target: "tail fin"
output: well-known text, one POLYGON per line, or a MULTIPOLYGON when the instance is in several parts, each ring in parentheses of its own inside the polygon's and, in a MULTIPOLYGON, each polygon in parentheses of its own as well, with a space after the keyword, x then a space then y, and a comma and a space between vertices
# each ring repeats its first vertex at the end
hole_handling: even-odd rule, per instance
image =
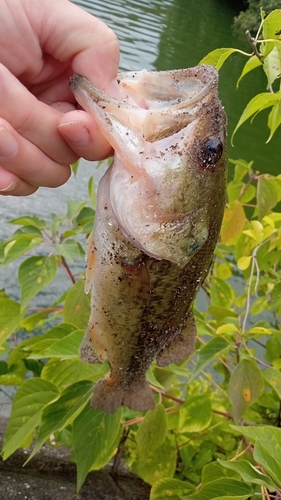
POLYGON ((110 379, 105 378, 98 381, 94 389, 94 392, 91 401, 91 406, 96 409, 101 409, 107 412, 112 413, 116 412, 120 406, 126 406, 136 411, 146 411, 154 408, 154 403, 153 394, 149 384, 146 380, 133 385, 126 385, 123 383, 115 383, 111 384, 109 383, 110 379))

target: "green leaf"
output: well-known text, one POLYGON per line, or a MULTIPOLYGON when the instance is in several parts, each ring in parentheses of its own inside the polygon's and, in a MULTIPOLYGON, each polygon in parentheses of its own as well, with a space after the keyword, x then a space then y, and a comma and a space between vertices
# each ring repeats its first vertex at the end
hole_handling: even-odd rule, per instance
POLYGON ((91 202, 94 208, 95 206, 96 208, 96 202, 95 189, 94 176, 90 177, 88 184, 88 192, 91 202))
MULTIPOLYGON (((274 81, 280 77, 281 66, 280 55, 277 47, 275 45, 268 55, 264 60, 263 68, 266 74, 268 82, 267 88, 271 88, 270 87, 274 81)), ((278 41, 275 42, 278 43, 278 41)))
POLYGON ((153 451, 160 446, 164 442, 166 438, 167 426, 166 415, 165 410, 162 404, 157 404, 154 410, 148 411, 143 421, 139 426, 136 436, 136 440, 138 444, 140 451, 145 454, 149 453, 153 451))
POLYGON ((232 428, 248 438, 252 442, 256 443, 258 441, 261 445, 267 449, 271 456, 275 458, 276 461, 280 463, 281 451, 281 429, 276 427, 272 426, 261 425, 257 427, 251 426, 239 426, 233 425, 232 428))
POLYGON ((255 55, 254 55, 249 58, 244 66, 240 76, 237 82, 236 86, 238 87, 240 83, 240 82, 244 76, 254 69, 260 66, 262 66, 262 63, 259 58, 255 55))
POLYGON ((92 230, 94 220, 95 212, 91 207, 84 207, 81 211, 77 216, 76 219, 76 223, 84 227, 86 225, 90 223, 91 224, 91 228, 92 230))
POLYGON ((210 293, 212 305, 215 305, 224 307, 229 308, 232 304, 235 297, 235 293, 232 286, 226 281, 218 277, 214 277, 211 282, 210 293))
POLYGON ((233 416, 235 421, 239 420, 247 408, 256 401, 261 394, 263 389, 263 382, 261 373, 257 365, 253 360, 244 359, 240 361, 231 375, 229 385, 229 395, 233 410, 233 416))
POLYGON ((60 323, 49 330, 46 334, 39 336, 35 337, 29 341, 27 345, 25 340, 24 349, 30 351, 34 354, 39 353, 50 347, 57 341, 64 338, 74 331, 76 330, 74 325, 69 324, 65 323, 60 323))
POLYGON ((23 226, 19 228, 15 231, 13 235, 14 237, 18 237, 24 235, 34 236, 38 236, 42 238, 42 230, 41 230, 34 226, 26 225, 28 226, 23 226))
POLYGON ((67 200, 67 219, 69 220, 73 220, 81 210, 85 207, 86 203, 87 202, 75 200, 68 199, 70 200, 67 200))
POLYGON ((200 432, 206 429, 210 425, 212 418, 212 408, 210 399, 205 396, 201 395, 188 397, 180 408, 179 428, 180 432, 200 432))
POLYGON ((159 383, 155 376, 153 370, 154 366, 152 364, 146 373, 146 378, 149 383, 153 386, 161 390, 165 391, 165 389, 163 385, 159 383))
POLYGON ((232 140, 238 129, 241 125, 253 115, 265 109, 274 105, 279 99, 279 93, 265 92, 267 93, 262 93, 257 95, 249 101, 240 118, 238 122, 232 135, 232 140))
POLYGON ((259 176, 257 186, 257 202, 259 217, 260 221, 264 216, 268 214, 273 207, 277 204, 280 198, 279 194, 279 190, 277 185, 275 181, 267 176, 259 176))
POLYGON ((220 48, 213 51, 212 51, 199 62, 200 66, 202 64, 209 64, 213 66, 218 70, 222 67, 227 58, 234 53, 237 52, 241 53, 245 55, 246 54, 237 49, 233 48, 220 48))
POLYGON ((195 377, 210 363, 218 358, 222 354, 224 350, 232 346, 224 338, 220 337, 216 337, 212 339, 200 349, 197 362, 195 369, 192 374, 191 379, 195 377))
POLYGON ((170 440, 167 436, 166 439, 162 444, 162 445, 146 455, 139 451, 137 459, 132 465, 132 472, 134 472, 142 478, 146 482, 152 485, 161 478, 168 478, 173 476, 176 468, 176 458, 177 456, 176 447, 172 445, 170 440))
POLYGON ((76 358, 64 360, 53 358, 44 365, 41 373, 41 377, 57 385, 61 390, 70 385, 81 380, 90 380, 95 382, 106 375, 109 369, 107 363, 101 364, 90 364, 82 362, 81 360, 76 358))
MULTIPOLYGON (((263 39, 267 40, 268 39, 277 39, 276 33, 280 30, 281 16, 281 9, 275 9, 266 16, 263 22, 263 30, 262 28, 263 39)), ((274 42, 265 42, 263 45, 263 54, 265 58, 272 50, 274 46, 274 42)))
POLYGON ((217 479, 208 483, 204 484, 198 492, 198 493, 191 496, 185 496, 183 500, 247 500, 254 493, 252 489, 246 484, 231 478, 220 478, 222 479, 217 479))
POLYGON ((95 470, 99 469, 108 463, 115 449, 118 445, 122 433, 121 418, 122 412, 121 408, 113 414, 106 413, 101 410, 93 410, 90 406, 86 406, 74 422, 73 427, 73 442, 75 457, 77 464, 77 492, 80 489, 90 469, 95 470))
POLYGON ((8 337, 20 328, 20 324, 26 313, 25 310, 21 312, 20 304, 16 302, 11 299, 6 295, 0 295, 0 346, 4 343, 8 337))
POLYGON ((209 315, 210 313, 216 321, 220 323, 224 321, 226 317, 227 318, 237 318, 237 313, 231 309, 219 306, 210 305, 208 308, 209 315))
POLYGON ((54 247, 56 251, 57 255, 59 255, 63 257, 67 260, 73 263, 73 259, 78 258, 84 258, 85 254, 85 252, 80 244, 80 243, 73 239, 67 239, 60 244, 56 244, 54 247))
POLYGON ((152 487, 150 494, 150 500, 181 500, 185 495, 195 493, 196 491, 193 485, 189 483, 175 479, 163 478, 156 482, 152 487))
POLYGON ((201 477, 202 484, 205 484, 215 480, 215 479, 219 479, 225 477, 234 477, 235 479, 239 479, 239 476, 234 472, 224 468, 216 461, 215 462, 213 461, 203 467, 201 477))
POLYGON ((37 378, 32 378, 23 383, 14 397, 10 419, 9 419, 5 435, 3 449, 3 457, 5 461, 25 440, 40 422, 42 411, 47 405, 58 398, 59 394, 57 387, 53 384, 47 381, 37 378))
POLYGON ((32 332, 34 329, 36 325, 37 325, 45 320, 49 315, 53 313, 53 311, 47 309, 40 312, 28 315, 22 321, 20 327, 25 329, 28 332, 32 332))
POLYGON ((67 359, 77 357, 79 356, 79 348, 83 338, 84 334, 84 330, 75 330, 68 335, 54 342, 48 347, 45 349, 38 351, 38 343, 36 346, 36 353, 30 355, 29 358, 31 359, 50 358, 57 357, 61 359, 67 359))
POLYGON ((248 185, 243 182, 239 180, 234 180, 230 182, 229 181, 227 188, 228 200, 230 204, 231 204, 236 201, 241 204, 245 204, 252 200, 255 196, 256 192, 256 187, 252 184, 248 184, 248 185))
POLYGON ((281 455, 280 453, 281 449, 279 449, 279 460, 277 461, 275 457, 271 455, 267 448, 262 445, 259 441, 256 441, 254 449, 254 457, 257 462, 262 465, 263 469, 271 476, 277 486, 281 488, 281 470, 280 461, 281 455))
POLYGON ((65 322, 71 323, 80 329, 86 329, 89 320, 90 314, 90 296, 85 294, 84 290, 84 286, 85 282, 81 279, 74 284, 67 294, 63 310, 63 316, 65 322))
POLYGON ((30 300, 51 282, 56 277, 57 263, 54 257, 33 256, 29 258, 22 263, 19 268, 18 277, 21 290, 21 305, 22 309, 26 307, 30 300))
POLYGON ((259 485, 264 486, 270 490, 268 491, 275 491, 275 486, 270 477, 267 476, 262 473, 252 464, 248 460, 231 461, 227 461, 218 459, 218 461, 222 466, 234 471, 238 472, 243 480, 248 483, 258 484, 259 485))
POLYGON ((33 450, 26 463, 35 455, 51 434, 62 429, 73 422, 86 405, 92 395, 93 383, 88 381, 79 381, 66 388, 62 393, 59 399, 58 399, 43 410, 40 429, 39 428, 38 438, 33 450))
POLYGON ((264 378, 274 390, 281 401, 281 375, 280 371, 275 368, 268 368, 262 372, 264 378))
POLYGON ((4 258, 3 263, 5 266, 20 256, 26 253, 34 247, 37 246, 43 242, 43 237, 35 237, 32 235, 23 235, 13 239, 11 239, 5 248, 4 253, 4 258))
POLYGON ((9 221, 10 224, 26 226, 33 226, 41 230, 45 229, 46 225, 46 223, 44 220, 40 219, 36 216, 25 216, 23 217, 17 218, 9 221))
POLYGON ((241 233, 245 226, 246 218, 243 207, 241 202, 235 199, 225 210, 221 231, 221 239, 222 243, 229 246, 235 244, 239 237, 240 237, 241 233))
POLYGON ((76 162, 70 165, 73 173, 75 177, 77 175, 78 169, 80 163, 80 159, 79 158, 76 162))

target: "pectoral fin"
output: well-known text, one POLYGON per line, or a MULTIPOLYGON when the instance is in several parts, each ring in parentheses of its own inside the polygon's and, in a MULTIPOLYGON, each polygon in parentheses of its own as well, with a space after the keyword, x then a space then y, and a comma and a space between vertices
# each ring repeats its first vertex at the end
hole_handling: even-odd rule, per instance
POLYGON ((159 366, 166 366, 171 363, 175 363, 182 360, 190 355, 194 347, 196 335, 196 326, 193 314, 191 311, 188 316, 187 323, 185 329, 181 333, 177 335, 175 339, 158 353, 156 361, 159 366))
POLYGON ((88 238, 86 252, 86 259, 87 265, 86 272, 85 293, 89 292, 92 286, 94 277, 95 265, 95 261, 96 261, 94 244, 93 235, 93 231, 92 231, 88 238))

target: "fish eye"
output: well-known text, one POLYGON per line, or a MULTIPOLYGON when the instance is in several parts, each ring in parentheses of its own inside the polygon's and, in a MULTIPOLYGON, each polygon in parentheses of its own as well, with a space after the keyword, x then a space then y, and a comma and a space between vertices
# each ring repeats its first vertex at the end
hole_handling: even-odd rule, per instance
POLYGON ((205 167, 213 166, 218 162, 222 155, 223 151, 223 146, 220 140, 215 137, 210 137, 210 138, 206 140, 204 144, 202 145, 200 153, 201 159, 205 167))

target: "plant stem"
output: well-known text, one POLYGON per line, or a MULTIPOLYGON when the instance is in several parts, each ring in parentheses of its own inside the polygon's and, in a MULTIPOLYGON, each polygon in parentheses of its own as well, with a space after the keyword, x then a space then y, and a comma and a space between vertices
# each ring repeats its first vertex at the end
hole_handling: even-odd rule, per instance
POLYGON ((76 282, 74 277, 64 257, 62 255, 61 259, 61 263, 60 264, 63 269, 69 278, 72 282, 74 284, 76 282))

